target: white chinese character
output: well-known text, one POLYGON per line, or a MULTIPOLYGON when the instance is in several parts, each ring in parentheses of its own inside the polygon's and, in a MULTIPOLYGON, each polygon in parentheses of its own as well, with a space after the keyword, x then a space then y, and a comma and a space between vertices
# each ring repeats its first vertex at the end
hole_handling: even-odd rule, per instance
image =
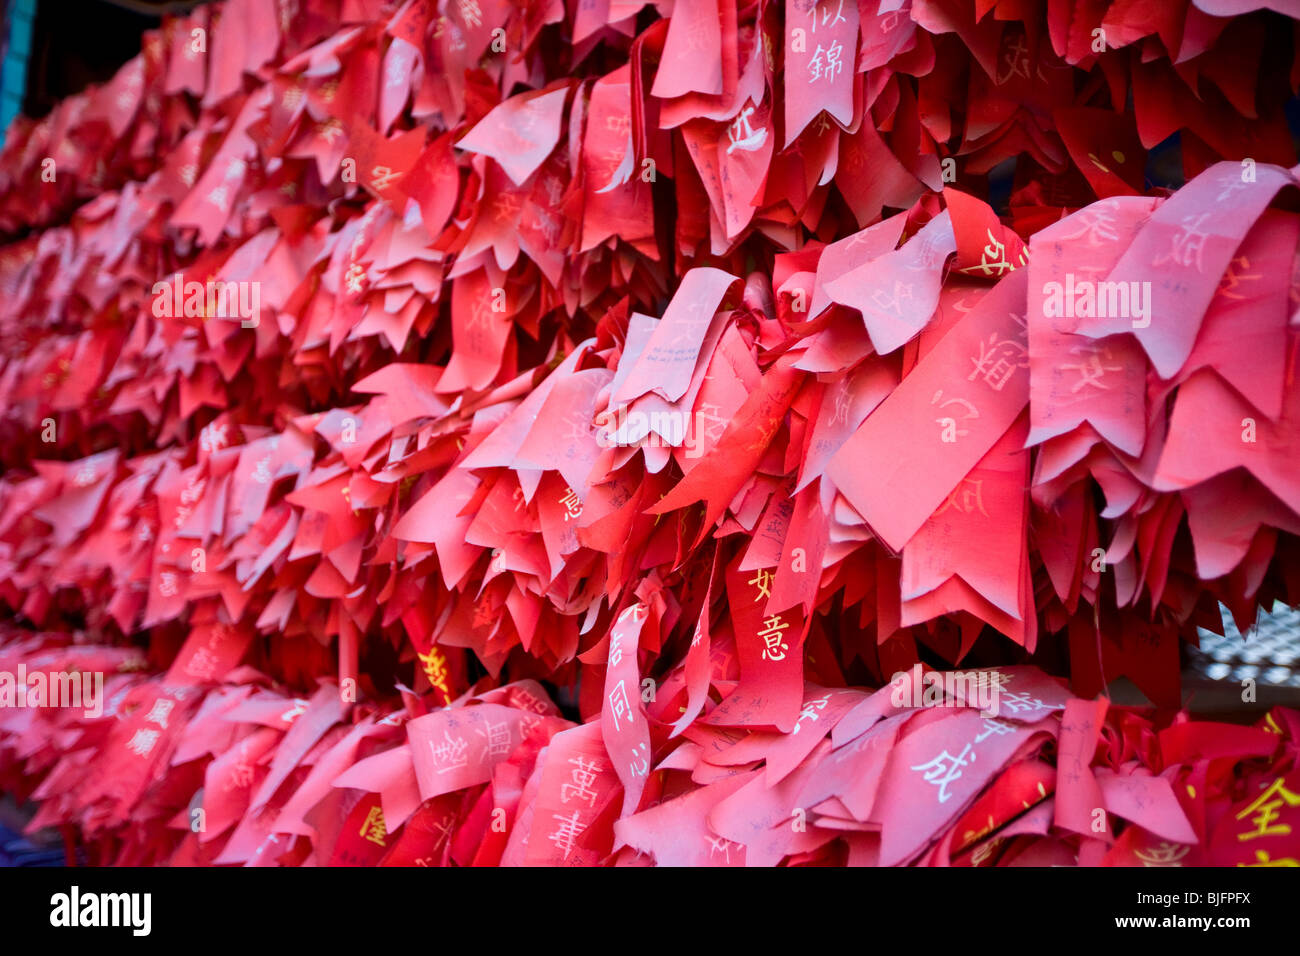
POLYGON ((258 461, 254 472, 251 477, 253 481, 265 485, 270 483, 272 476, 269 470, 269 463, 272 456, 268 455, 258 461))
POLYGON ((705 838, 710 846, 710 860, 717 852, 721 851, 726 862, 730 864, 729 852, 731 847, 738 847, 740 844, 733 843, 724 838, 717 837, 717 838, 706 835, 705 838))
POLYGON ((1168 261, 1184 268, 1194 266, 1198 273, 1202 271, 1202 259, 1204 244, 1211 233, 1202 226, 1210 216, 1210 211, 1187 216, 1182 219, 1182 225, 1171 238, 1171 250, 1152 262, 1154 266, 1160 266, 1168 261))
POLYGON ((614 730, 618 732, 620 718, 625 718, 629 726, 635 722, 634 715, 629 702, 624 680, 619 680, 609 695, 609 701, 614 722, 614 730))
MULTIPOLYGON (((954 757, 945 750, 931 761, 909 768, 915 771, 924 771, 924 780, 938 787, 938 799, 941 804, 945 802, 953 795, 947 792, 947 785, 961 776, 960 768, 967 765, 966 755, 971 749, 971 744, 967 744, 959 756, 954 757)), ((976 754, 970 753, 970 761, 974 761, 976 754)))
POLYGON ((819 43, 808 65, 811 75, 808 81, 810 84, 820 79, 824 79, 829 82, 833 82, 838 73, 842 72, 843 66, 841 59, 843 48, 839 42, 833 39, 828 47, 824 49, 819 43), (825 54, 825 62, 821 59, 825 54))
POLYGON ((646 743, 642 742, 634 750, 633 760, 629 764, 630 771, 633 778, 647 776, 649 768, 648 748, 646 743))
POLYGON ((1016 726, 1010 723, 996 719, 988 718, 983 721, 983 725, 986 729, 980 734, 975 737, 974 742, 976 745, 991 736, 1008 734, 1016 731, 1016 726))
POLYGON ((139 756, 144 756, 150 753, 160 735, 158 731, 141 729, 136 731, 127 748, 139 756))
POLYGON ((830 425, 847 425, 850 407, 850 398, 848 393, 847 384, 848 379, 846 378, 843 385, 836 390, 834 399, 833 414, 830 425))
POLYGON ((482 12, 477 0, 458 0, 458 6, 462 21, 468 27, 472 29, 479 27, 482 23, 482 12))
POLYGON ((763 126, 754 131, 748 119, 756 111, 752 105, 744 109, 732 123, 728 129, 730 144, 726 150, 728 154, 738 149, 744 151, 755 151, 761 148, 766 139, 767 131, 763 126))
POLYGON ((204 427, 200 434, 200 445, 203 452, 211 453, 225 447, 229 442, 226 432, 227 424, 218 425, 214 422, 204 427))
POLYGON ((1109 366, 1102 364, 1104 358, 1110 358, 1109 348, 1096 346, 1077 346, 1071 348, 1071 354, 1084 356, 1077 364, 1063 364, 1062 369, 1077 370, 1080 379, 1071 386, 1071 394, 1076 393, 1088 386, 1093 386, 1100 390, 1108 390, 1109 386, 1102 382, 1105 373, 1109 371, 1121 371, 1121 365, 1109 366))
MULTIPOLYGON (((838 0, 838 6, 833 16, 828 9, 821 9, 821 26, 834 28, 833 27, 842 22, 846 22, 846 18, 842 14, 843 4, 843 0, 838 0), (831 19, 832 15, 835 19, 831 19)), ((809 13, 813 21, 812 32, 816 33, 817 23, 817 4, 814 4, 809 13)), ((825 5, 829 8, 829 2, 825 5)))
POLYGON ((979 418, 978 409, 966 399, 954 397, 939 402, 943 398, 942 389, 936 391, 931 401, 932 405, 938 404, 941 411, 951 405, 959 405, 962 411, 961 420, 950 416, 934 420, 939 426, 946 442, 969 434, 969 430, 956 427, 959 421, 969 419, 973 420, 979 418), (948 433, 952 435, 953 439, 947 439, 948 433))
POLYGON ((975 368, 968 377, 968 381, 980 376, 994 391, 1000 391, 1020 368, 1028 368, 1029 362, 1026 347, 1011 339, 1000 339, 997 332, 990 334, 987 345, 982 341, 978 343, 979 356, 970 358, 975 368))
POLYGON ((572 797, 586 801, 589 807, 594 807, 594 802, 599 793, 591 788, 601 772, 596 761, 579 756, 568 759, 568 764, 575 765, 576 769, 570 771, 571 782, 563 784, 560 789, 561 801, 567 804, 572 797))
POLYGON ((620 623, 630 616, 634 623, 644 620, 648 609, 638 601, 624 610, 619 616, 616 623, 620 623))
POLYGON ((490 758, 507 756, 511 749, 511 739, 510 727, 506 722, 494 723, 489 720, 487 732, 477 728, 476 732, 486 737, 487 741, 486 757, 490 758))
POLYGON ((586 828, 586 824, 579 822, 579 811, 575 810, 570 818, 557 814, 552 814, 553 819, 560 822, 560 826, 548 835, 547 839, 554 843, 562 852, 563 859, 567 859, 574 847, 576 839, 586 828))
POLYGON ((948 496, 943 506, 936 510, 935 515, 943 514, 950 507, 964 514, 972 514, 977 511, 987 517, 989 516, 982 501, 982 479, 976 479, 964 478, 948 496))
POLYGON ((305 712, 307 707, 308 701, 300 698, 296 698, 292 701, 293 707, 280 715, 279 719, 286 724, 290 724, 305 712))
POLYGON ((1239 170, 1231 170, 1228 175, 1221 191, 1216 198, 1216 203, 1222 203, 1230 201, 1232 196, 1235 192, 1244 190, 1249 188, 1249 184, 1241 180, 1239 174, 1239 170))
POLYGON ((404 57, 390 55, 385 70, 385 86, 391 88, 399 87, 406 80, 408 63, 404 57))
POLYGON ((218 660, 209 649, 200 647, 194 654, 188 663, 184 666, 184 671, 187 675, 200 680, 211 680, 214 675, 218 660))
POLYGON ((800 724, 806 719, 816 722, 819 718, 818 711, 824 710, 827 706, 829 702, 829 695, 809 701, 804 707, 791 733, 797 734, 800 730, 800 724))
POLYGON ((1115 206, 1109 202, 1102 202, 1086 208, 1072 217, 1078 227, 1073 233, 1059 237, 1062 242, 1070 242, 1083 238, 1089 247, 1097 247, 1118 241, 1119 235, 1115 227, 1115 206))
POLYGON ((1009 707, 1012 713, 1045 708, 1046 706, 1040 699, 1030 697, 1026 692, 1004 693, 1000 697, 1000 706, 1009 707))
POLYGON ((892 297, 882 289, 875 289, 872 298, 876 305, 880 308, 901 316, 902 312, 902 300, 913 300, 912 289, 912 284, 905 284, 895 279, 892 297))
POLYGON ((1142 860, 1144 867, 1180 867, 1184 865, 1179 861, 1190 853, 1190 846, 1172 843, 1165 841, 1153 848, 1133 850, 1135 855, 1142 860))
POLYGON ((145 723, 154 723, 165 729, 167 728, 167 719, 171 712, 174 706, 174 701, 169 699, 161 698, 155 701, 150 712, 145 719, 145 723))
POLYGON ((729 421, 717 413, 721 411, 720 406, 715 403, 701 403, 695 412, 697 433, 702 428, 706 437, 710 443, 715 443, 720 439, 729 421))
POLYGON ((442 743, 429 742, 435 761, 439 766, 437 772, 440 774, 463 768, 468 765, 467 744, 463 739, 450 737, 449 733, 444 729, 444 739, 442 743))

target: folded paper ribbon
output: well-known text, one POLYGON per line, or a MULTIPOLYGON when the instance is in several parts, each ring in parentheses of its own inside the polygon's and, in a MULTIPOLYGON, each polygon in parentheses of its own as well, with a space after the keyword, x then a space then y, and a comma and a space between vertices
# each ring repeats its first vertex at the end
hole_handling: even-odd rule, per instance
POLYGON ((1194 862, 1253 865, 1297 858, 1296 845, 1247 829, 1291 799, 1297 718, 1281 709, 1241 732, 1179 718, 1178 650, 1227 606, 1242 626, 1275 600, 1300 603, 1296 249, 1294 154, 1272 76, 1277 15, 1215 0, 1150 13, 1131 4, 757 4, 683 0, 644 29, 630 7, 409 0, 385 20, 374 5, 304 1, 296 14, 233 0, 167 21, 110 83, 12 127, 0 156, 0 608, 0 672, 106 672, 110 720, 36 708, 0 710, 0 782, 41 802, 35 825, 74 824, 104 862, 442 864, 1194 862), (1011 676, 998 718, 961 699, 889 701, 892 680, 925 660, 1011 676), (1174 192, 1143 189, 1147 153, 1176 131, 1187 183, 1174 192), (1128 676, 1162 711, 1130 712, 1093 700, 1115 677, 1128 676), (1006 221, 986 203, 992 169, 1017 158, 1006 221))

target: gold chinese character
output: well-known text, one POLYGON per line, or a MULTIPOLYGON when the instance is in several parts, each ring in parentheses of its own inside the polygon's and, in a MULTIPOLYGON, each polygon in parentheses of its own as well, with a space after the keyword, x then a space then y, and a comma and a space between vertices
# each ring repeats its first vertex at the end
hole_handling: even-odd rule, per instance
POLYGON ((386 838, 387 834, 385 821, 380 805, 371 808, 360 830, 360 835, 369 841, 381 847, 386 846, 386 838))
POLYGON ((1257 829, 1237 834, 1239 841, 1244 841, 1262 836, 1285 835, 1292 831, 1289 825, 1275 822, 1280 816, 1278 810, 1284 803, 1291 807, 1300 806, 1300 795, 1292 793, 1283 787, 1283 778, 1279 777, 1247 807, 1237 814, 1236 818, 1240 820, 1253 813, 1257 814, 1250 821, 1257 829))

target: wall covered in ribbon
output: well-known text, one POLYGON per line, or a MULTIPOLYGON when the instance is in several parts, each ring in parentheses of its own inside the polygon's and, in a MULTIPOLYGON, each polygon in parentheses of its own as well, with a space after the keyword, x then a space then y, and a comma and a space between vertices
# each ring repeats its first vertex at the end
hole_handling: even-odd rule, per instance
POLYGON ((34 808, 30 830, 61 826, 93 864, 392 865, 1296 865, 1300 857, 1300 710, 1260 705, 1231 720, 1198 713, 1180 682, 1183 648, 1228 614, 1246 631, 1261 608, 1300 604, 1300 178, 1288 109, 1300 84, 1300 22, 1252 0, 755 0, 405 0, 227 0, 168 17, 113 79, 12 125, 0 155, 0 791, 34 808))

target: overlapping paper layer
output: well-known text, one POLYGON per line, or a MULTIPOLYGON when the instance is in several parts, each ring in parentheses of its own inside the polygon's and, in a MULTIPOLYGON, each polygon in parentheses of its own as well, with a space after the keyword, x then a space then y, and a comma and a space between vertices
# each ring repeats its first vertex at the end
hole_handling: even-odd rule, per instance
POLYGON ((1132 863, 1149 857, 1226 865, 1300 857, 1295 841, 1241 838, 1259 793, 1294 793, 1295 714, 1278 710, 1253 729, 1179 719, 1179 647, 1228 607, 1243 626, 1272 601, 1300 602, 1295 158, 1281 107, 1300 72, 1274 38, 1283 18, 1238 4, 839 3, 736 4, 679 0, 665 19, 636 4, 301 2, 295 16, 270 1, 230 0, 168 23, 112 82, 12 131, 0 156, 0 463, 0 669, 109 671, 107 715, 0 709, 0 784, 42 801, 36 825, 73 824, 110 862, 301 863, 1132 863), (892 703, 890 679, 921 664, 996 674, 1007 705, 992 719, 962 700, 892 703), (1147 152, 1178 131, 1186 185, 1146 190, 1147 152), (1124 712, 1094 698, 1125 675, 1160 711, 1124 712), (986 204, 989 169, 1017 159, 1007 218, 986 204))

